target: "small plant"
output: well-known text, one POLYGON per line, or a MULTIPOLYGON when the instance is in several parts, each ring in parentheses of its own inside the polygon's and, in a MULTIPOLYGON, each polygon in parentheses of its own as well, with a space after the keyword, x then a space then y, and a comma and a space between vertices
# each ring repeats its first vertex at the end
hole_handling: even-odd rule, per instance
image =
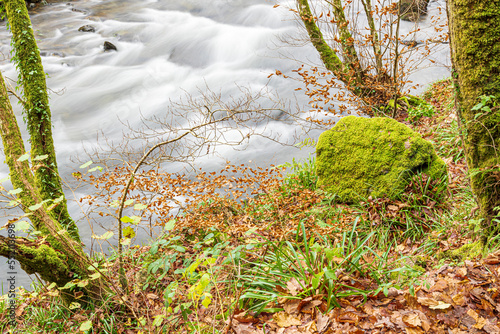
POLYGON ((434 145, 438 154, 443 157, 451 157, 453 162, 457 163, 459 161, 465 158, 463 146, 459 130, 458 124, 456 119, 454 119, 446 126, 438 125, 434 131, 434 135, 431 141, 434 145))
POLYGON ((409 117, 407 119, 408 121, 413 122, 417 122, 423 117, 433 117, 436 112, 433 106, 429 104, 425 103, 421 103, 416 106, 410 106, 408 109, 408 113, 409 117))
POLYGON ((279 166, 278 167, 290 168, 290 172, 285 178, 285 183, 289 186, 294 185, 298 185, 307 189, 314 190, 316 189, 316 184, 318 178, 316 174, 315 163, 315 157, 310 155, 305 161, 296 161, 294 157, 291 162, 286 163, 279 166))

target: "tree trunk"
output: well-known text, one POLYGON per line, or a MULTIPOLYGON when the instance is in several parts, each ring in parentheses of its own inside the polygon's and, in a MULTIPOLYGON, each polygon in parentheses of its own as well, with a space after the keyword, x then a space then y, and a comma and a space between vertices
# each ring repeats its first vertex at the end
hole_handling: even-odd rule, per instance
MULTIPOLYGON (((22 84, 25 99, 24 106, 28 131, 30 135, 31 153, 32 158, 43 156, 47 156, 34 171, 34 182, 39 190, 42 200, 52 200, 64 196, 59 176, 52 136, 51 112, 49 106, 45 75, 41 60, 40 53, 36 43, 29 16, 24 0, 4 0, 5 9, 12 33, 15 52, 14 60, 16 61, 19 74, 19 84, 22 84)), ((71 237, 79 242, 79 237, 76 225, 67 211, 66 201, 64 199, 51 213, 70 233, 71 237)))
MULTIPOLYGON (((27 11, 23 0, 4 0, 15 47, 15 58, 23 87, 25 99, 24 104, 31 145, 32 164, 26 159, 20 159, 26 152, 20 130, 11 106, 3 77, 0 72, 0 130, 6 162, 9 167, 11 183, 17 191, 17 201, 25 213, 23 217, 29 217, 35 230, 41 233, 35 238, 7 237, 0 236, 0 256, 14 257, 28 274, 38 273, 42 279, 63 286, 77 277, 88 281, 85 289, 91 297, 98 297, 102 289, 102 279, 87 280, 94 271, 89 269, 91 262, 83 250, 75 223, 68 214, 58 174, 52 137, 52 127, 45 81, 45 75, 27 11)), ((73 300, 74 294, 62 294, 65 300, 73 300)))
POLYGON ((454 71, 453 76, 456 87, 457 105, 457 116, 460 123, 467 162, 471 176, 472 189, 478 203, 485 233, 483 239, 484 243, 495 227, 491 220, 497 215, 500 204, 500 111, 498 105, 500 105, 500 0, 448 0, 448 11, 452 59, 454 71), (483 96, 490 96, 489 100, 483 96), (482 105, 476 106, 482 101, 482 105))
MULTIPOLYGON (((28 160, 18 161, 25 151, 22 137, 8 97, 3 77, 0 72, 0 131, 7 163, 9 167, 11 182, 15 189, 19 189, 22 191, 17 195, 23 209, 32 222, 35 229, 41 232, 42 238, 31 240, 24 238, 9 239, 0 235, 0 256, 8 257, 12 255, 11 251, 15 250, 14 256, 28 274, 38 273, 44 280, 57 283, 61 287, 75 278, 75 274, 84 279, 92 273, 88 268, 91 263, 88 257, 84 252, 81 244, 73 239, 69 234, 53 216, 49 214, 60 202, 52 206, 50 201, 38 207, 34 206, 43 202, 34 182, 28 160)), ((93 294, 101 290, 99 280, 90 282, 89 287, 93 294)))

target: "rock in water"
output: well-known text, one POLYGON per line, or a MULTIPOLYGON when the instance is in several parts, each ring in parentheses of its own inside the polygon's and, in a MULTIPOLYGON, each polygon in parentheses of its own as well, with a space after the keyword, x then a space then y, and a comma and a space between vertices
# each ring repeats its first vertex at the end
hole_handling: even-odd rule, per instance
POLYGON ((104 47, 104 51, 108 51, 112 50, 117 51, 117 47, 113 44, 111 42, 105 41, 103 47, 104 47))
POLYGON ((369 197, 393 197, 402 191, 409 182, 414 172, 421 171, 433 179, 441 180, 447 175, 446 166, 442 159, 438 157, 431 143, 425 140, 418 134, 405 125, 389 118, 366 118, 351 116, 343 117, 332 129, 321 134, 316 147, 316 170, 318 177, 318 186, 332 193, 336 193, 343 202, 350 203, 356 202, 369 197))
POLYGON ((83 25, 85 26, 81 26, 78 30, 80 32, 89 32, 94 33, 96 31, 94 26, 88 25, 83 25))

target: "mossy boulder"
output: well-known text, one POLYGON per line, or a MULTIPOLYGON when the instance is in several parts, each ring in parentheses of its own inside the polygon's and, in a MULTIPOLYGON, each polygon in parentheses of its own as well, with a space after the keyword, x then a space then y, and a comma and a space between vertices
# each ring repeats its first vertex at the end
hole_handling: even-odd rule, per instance
POLYGON ((338 195, 343 202, 350 203, 357 202, 363 198, 394 197, 403 191, 413 175, 417 172, 423 172, 433 179, 446 181, 447 172, 445 163, 437 155, 431 143, 425 140, 418 134, 405 125, 389 118, 367 118, 351 116, 343 117, 332 129, 321 134, 316 147, 316 172, 318 176, 318 186, 330 192, 338 195))

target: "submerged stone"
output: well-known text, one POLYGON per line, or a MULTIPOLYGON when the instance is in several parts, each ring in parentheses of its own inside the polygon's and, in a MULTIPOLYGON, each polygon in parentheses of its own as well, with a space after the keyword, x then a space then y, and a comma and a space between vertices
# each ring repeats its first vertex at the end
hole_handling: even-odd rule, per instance
POLYGON ((316 147, 316 170, 318 177, 318 186, 338 195, 342 201, 349 203, 356 202, 369 197, 394 197, 403 191, 414 173, 420 171, 437 180, 445 179, 447 173, 445 164, 437 155, 431 143, 427 141, 407 126, 389 118, 366 118, 351 116, 343 117, 332 129, 321 134, 316 147))
POLYGON ((96 31, 94 26, 88 25, 83 25, 85 26, 81 26, 78 30, 80 32, 87 32, 94 33, 96 31))
POLYGON ((108 41, 105 41, 103 47, 105 52, 108 51, 117 51, 117 47, 115 45, 108 41))

